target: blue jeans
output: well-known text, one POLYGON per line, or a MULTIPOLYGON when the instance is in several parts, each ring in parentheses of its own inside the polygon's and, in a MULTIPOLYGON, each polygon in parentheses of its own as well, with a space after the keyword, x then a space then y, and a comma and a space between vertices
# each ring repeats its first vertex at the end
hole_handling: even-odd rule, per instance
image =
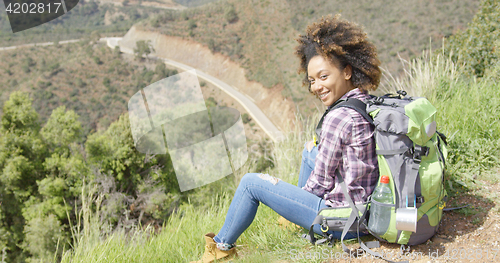
MULTIPOLYGON (((253 220, 257 211, 259 204, 263 203, 288 220, 304 228, 309 229, 319 210, 326 207, 325 200, 301 188, 305 183, 314 168, 314 160, 317 153, 316 146, 310 153, 305 147, 303 154, 298 186, 295 186, 276 178, 266 174, 250 173, 246 174, 241 180, 230 206, 223 226, 219 232, 214 238, 214 242, 231 244, 235 243, 238 237, 246 230, 253 220)), ((314 225, 314 232, 321 234, 320 225, 314 225)), ((341 232, 335 232, 331 231, 335 238, 340 239, 341 232)), ((354 235, 348 233, 345 239, 354 238, 354 235)))
POLYGON ((299 175, 298 187, 302 188, 306 183, 311 173, 314 169, 316 156, 318 153, 317 145, 313 147, 310 152, 307 149, 307 141, 304 145, 304 149, 302 153, 302 157, 301 166, 300 170, 299 175))

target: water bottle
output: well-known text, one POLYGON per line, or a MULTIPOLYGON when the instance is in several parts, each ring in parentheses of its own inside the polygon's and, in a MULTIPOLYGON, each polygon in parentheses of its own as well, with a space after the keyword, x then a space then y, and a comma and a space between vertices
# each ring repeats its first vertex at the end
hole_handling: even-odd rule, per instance
POLYGON ((391 208, 393 205, 393 198, 391 190, 389 186, 389 178, 387 175, 383 175, 380 180, 380 184, 376 187, 372 195, 371 201, 370 214, 368 225, 369 230, 374 234, 381 236, 381 235, 385 234, 389 226, 391 215, 391 208))

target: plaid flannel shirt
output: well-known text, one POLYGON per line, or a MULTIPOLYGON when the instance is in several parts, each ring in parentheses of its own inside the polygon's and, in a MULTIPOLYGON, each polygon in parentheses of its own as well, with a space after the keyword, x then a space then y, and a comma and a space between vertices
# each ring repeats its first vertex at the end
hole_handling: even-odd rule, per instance
MULTIPOLYGON (((321 131, 321 140, 318 146, 318 152, 315 162, 315 167, 303 189, 304 189, 326 200, 325 204, 331 207, 338 207, 349 206, 338 180, 336 172, 341 174, 347 186, 349 194, 355 203, 360 203, 365 202, 376 186, 379 177, 378 164, 375 146, 375 142, 373 136, 374 132, 374 128, 363 116, 353 109, 342 107, 331 111, 325 116, 321 131)), ((346 93, 341 99, 354 98, 364 101, 368 98, 367 94, 357 88, 346 93)))

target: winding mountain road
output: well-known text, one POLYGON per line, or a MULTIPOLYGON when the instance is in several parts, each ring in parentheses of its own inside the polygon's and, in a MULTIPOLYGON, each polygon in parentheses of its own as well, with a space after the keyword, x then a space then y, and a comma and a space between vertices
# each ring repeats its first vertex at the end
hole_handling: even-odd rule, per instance
MULTIPOLYGON (((55 45, 54 44, 54 42, 43 42, 45 43, 41 43, 27 44, 14 46, 4 47, 0 47, 0 51, 9 50, 26 47, 43 46, 55 45)), ((63 44, 72 43, 80 41, 80 39, 74 39, 72 40, 66 40, 57 42, 60 44, 63 44)))
MULTIPOLYGON (((230 85, 204 72, 186 65, 179 62, 164 58, 149 56, 147 57, 152 58, 161 59, 164 63, 182 70, 196 70, 197 76, 202 79, 213 84, 214 85, 219 88, 234 99, 243 106, 248 113, 252 118, 275 143, 285 138, 282 133, 257 106, 253 101, 235 89, 230 85)), ((106 41, 108 46, 113 49, 117 46, 119 46, 121 52, 134 55, 134 51, 126 47, 120 46, 119 43, 122 38, 116 37, 111 38, 101 38, 100 41, 106 41)))

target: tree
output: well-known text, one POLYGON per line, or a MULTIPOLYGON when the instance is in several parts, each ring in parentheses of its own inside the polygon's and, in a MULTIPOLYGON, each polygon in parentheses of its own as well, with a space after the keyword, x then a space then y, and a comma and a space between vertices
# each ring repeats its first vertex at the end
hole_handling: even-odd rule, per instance
POLYGON ((40 134, 40 127, 38 121, 38 115, 32 107, 32 101, 26 93, 17 92, 13 92, 3 108, 4 115, 2 116, 0 130, 0 149, 2 149, 0 156, 0 181, 7 192, 13 194, 20 201, 26 200, 36 189, 36 179, 40 178, 41 174, 43 160, 47 153, 47 147, 40 134))
POLYGON ((18 92, 13 92, 10 96, 9 100, 5 104, 3 108, 4 115, 2 116, 0 129, 4 132, 10 131, 14 132, 18 131, 19 132, 31 130, 39 130, 38 115, 32 107, 32 101, 26 93, 18 92))
POLYGON ((224 14, 224 18, 225 18, 227 22, 232 23, 236 22, 238 20, 238 16, 235 9, 233 5, 229 5, 231 6, 226 7, 224 14))
POLYGON ((128 114, 121 115, 119 120, 111 124, 105 132, 97 133, 89 135, 85 147, 87 155, 87 160, 92 164, 100 168, 101 172, 105 174, 111 174, 117 179, 119 190, 124 191, 130 194, 134 192, 136 186, 141 179, 141 172, 145 169, 144 158, 144 154, 139 153, 135 148, 134 141, 131 132, 128 114))
MULTIPOLYGON (((28 94, 20 92, 13 92, 3 108, 4 115, 0 118, 0 246, 7 248, 7 262, 19 262, 60 261, 62 247, 68 248, 70 224, 75 224, 77 214, 73 210, 81 204, 81 192, 85 181, 106 188, 106 182, 102 183, 101 175, 109 176, 116 185, 113 191, 100 190, 99 194, 109 193, 102 211, 117 211, 116 215, 120 220, 130 217, 133 222, 139 221, 145 223, 152 219, 159 222, 165 219, 171 211, 170 207, 179 200, 178 188, 169 155, 154 156, 141 154, 135 149, 127 115, 123 115, 105 131, 89 135, 85 150, 81 144, 82 127, 75 112, 62 106, 54 110, 42 129, 38 123, 38 115, 33 109, 28 94), (131 203, 135 208, 128 209, 131 203), (165 169, 159 167, 159 162, 165 169)), ((104 218, 112 223, 117 222, 104 218)), ((165 70, 160 67, 159 71, 165 70)))
POLYGON ((48 145, 51 155, 44 160, 43 167, 44 176, 35 182, 39 191, 24 203, 23 217, 26 221, 24 228, 25 239, 23 243, 23 248, 36 258, 45 261, 54 260, 57 242, 59 247, 57 258, 61 255, 61 247, 68 247, 69 235, 64 229, 69 229, 70 224, 69 220, 75 220, 68 217, 68 212, 73 210, 80 196, 84 179, 89 177, 90 171, 80 150, 82 145, 77 144, 81 141, 82 129, 78 114, 71 110, 66 111, 65 106, 60 106, 53 111, 46 124, 41 130, 42 137, 48 145))
POLYGON ((37 195, 37 186, 36 181, 43 177, 43 161, 47 154, 47 147, 39 132, 38 115, 32 107, 32 101, 26 93, 18 92, 13 92, 3 107, 3 115, 0 122, 0 217, 0 244, 7 248, 9 252, 8 257, 8 262, 23 262, 26 256, 22 251, 20 247, 24 237, 23 229, 25 220, 22 214, 24 207, 24 203, 33 195, 37 195))
POLYGON ((166 66, 163 62, 161 62, 156 65, 154 73, 156 75, 155 80, 156 81, 160 80, 164 78, 172 76, 178 74, 178 71, 174 69, 172 70, 168 69, 166 66))
POLYGON ((69 145, 74 142, 78 142, 81 138, 82 132, 82 125, 80 121, 78 121, 79 116, 72 110, 66 111, 66 107, 64 105, 57 108, 53 111, 46 124, 41 130, 41 134, 48 144, 54 149, 60 149, 69 150, 69 145))
POLYGON ((242 117, 242 120, 244 124, 246 124, 250 122, 251 120, 250 116, 246 113, 243 113, 241 117, 242 117))
MULTIPOLYGON (((24 232, 25 232, 25 239, 22 246, 25 250, 29 251, 32 256, 42 262, 52 262, 55 258, 55 253, 57 248, 57 258, 60 258, 63 251, 63 247, 68 247, 67 243, 69 240, 67 233, 64 232, 60 222, 54 215, 50 214, 47 216, 39 216, 27 222, 24 232)), ((28 260, 31 262, 40 262, 38 261, 28 260)))
POLYGON ((151 42, 150 40, 144 41, 145 40, 140 40, 136 42, 136 48, 134 48, 134 54, 135 54, 137 59, 140 60, 142 60, 143 56, 146 56, 147 59, 147 57, 150 53, 155 52, 154 48, 152 47, 151 42))

